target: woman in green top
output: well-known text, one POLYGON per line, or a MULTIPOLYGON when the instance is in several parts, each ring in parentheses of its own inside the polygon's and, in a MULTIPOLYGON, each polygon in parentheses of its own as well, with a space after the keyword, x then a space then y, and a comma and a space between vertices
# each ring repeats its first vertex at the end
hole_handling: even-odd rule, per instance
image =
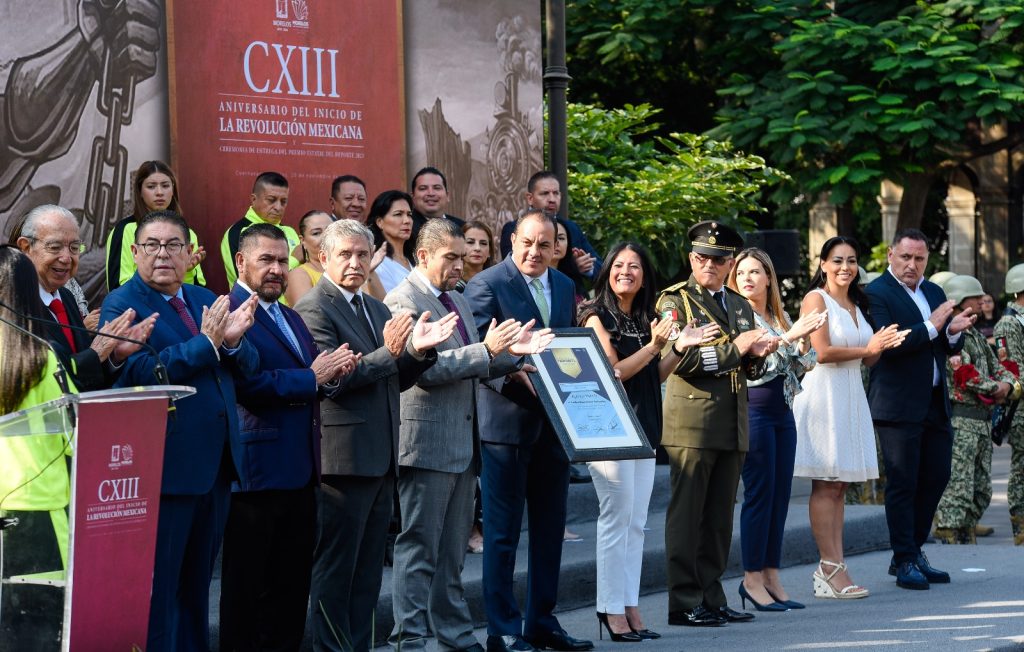
MULTIPOLYGON (((40 574, 61 578, 66 567, 69 541, 67 507, 71 490, 65 456, 71 454, 70 433, 0 437, 0 516, 18 518, 18 525, 4 531, 3 573, 5 577, 40 574)), ((30 408, 61 396, 63 392, 55 377, 58 366, 57 359, 46 343, 5 325, 0 330, 0 415, 30 408)), ((0 309, 0 317, 42 337, 45 329, 38 323, 18 317, 16 313, 40 316, 44 309, 38 293, 38 277, 32 262, 14 246, 2 245, 0 249, 0 301, 14 310, 0 309)), ((13 629, 5 625, 0 632, 0 649, 15 649, 9 644, 45 623, 49 632, 60 625, 60 610, 52 605, 52 589, 26 584, 4 586, 2 610, 10 614, 14 603, 25 618, 13 620, 13 629)))
MULTIPOLYGON (((148 213, 167 210, 183 214, 178 195, 178 184, 174 173, 167 164, 157 160, 143 162, 134 174, 132 183, 133 213, 116 223, 108 236, 106 247, 106 280, 108 292, 114 290, 132 277, 136 269, 130 246, 134 242, 137 222, 148 213)), ((188 283, 205 286, 205 280, 200 265, 206 255, 204 248, 199 246, 196 233, 190 229, 190 240, 193 247, 193 255, 184 279, 188 283)))

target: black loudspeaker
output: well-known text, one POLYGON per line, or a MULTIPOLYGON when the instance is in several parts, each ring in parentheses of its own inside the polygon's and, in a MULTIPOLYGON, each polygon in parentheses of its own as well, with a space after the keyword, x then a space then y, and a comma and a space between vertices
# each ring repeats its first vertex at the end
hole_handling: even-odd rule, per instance
POLYGON ((755 247, 763 250, 769 255, 778 277, 798 276, 806 272, 800 253, 800 236, 798 230, 763 230, 746 233, 745 247, 755 247))

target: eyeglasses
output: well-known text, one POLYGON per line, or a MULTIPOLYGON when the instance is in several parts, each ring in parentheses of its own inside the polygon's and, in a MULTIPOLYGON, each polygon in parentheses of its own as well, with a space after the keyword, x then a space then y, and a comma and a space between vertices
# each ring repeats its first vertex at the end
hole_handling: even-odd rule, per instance
POLYGON ((78 256, 85 251, 86 245, 81 241, 62 242, 58 241, 41 241, 33 237, 28 238, 33 242, 42 242, 42 247, 45 252, 55 255, 59 254, 68 248, 69 253, 74 256, 78 256))
POLYGON ((708 262, 713 263, 716 267, 725 265, 729 259, 728 257, 720 256, 707 256, 697 253, 693 253, 692 255, 698 266, 703 267, 708 262))
POLYGON ((148 241, 144 243, 136 243, 136 246, 142 249, 146 255, 152 256, 157 255, 162 248, 171 256, 175 256, 181 253, 187 245, 179 241, 174 241, 165 243, 161 243, 154 241, 148 241))

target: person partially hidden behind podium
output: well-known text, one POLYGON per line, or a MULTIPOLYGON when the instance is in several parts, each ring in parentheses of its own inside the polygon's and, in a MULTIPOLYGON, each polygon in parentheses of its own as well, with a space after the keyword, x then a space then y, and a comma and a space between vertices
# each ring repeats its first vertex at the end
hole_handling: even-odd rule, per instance
MULTIPOLYGON (((232 311, 226 295, 218 297, 205 288, 183 282, 192 250, 187 223, 180 215, 167 211, 149 213, 138 224, 135 243, 131 245, 138 272, 106 297, 101 310, 101 320, 132 309, 141 316, 159 315, 149 340, 167 370, 170 384, 193 386, 197 393, 176 402, 176 409, 168 419, 164 457, 148 635, 147 652, 209 649, 209 589, 230 503, 231 479, 238 476, 234 461, 242 456, 233 373, 251 376, 258 372, 259 354, 243 336, 253 323, 257 299, 255 294, 232 311)), ((131 355, 125 362, 117 387, 152 385, 156 360, 146 349, 131 355)))
MULTIPOLYGON (((5 524, 16 518, 19 524, 3 529, 0 550, 0 570, 3 577, 43 574, 61 579, 67 561, 69 480, 65 456, 72 452, 65 435, 30 435, 21 437, 0 437, 0 515, 5 524)), ((58 369, 58 359, 42 340, 36 339, 7 323, 0 323, 0 416, 33 407, 59 397, 64 393, 54 374, 58 369)), ((63 597, 62 588, 35 584, 9 584, 3 587, 0 608, 0 649, 10 652, 21 650, 57 649, 61 632, 63 597)), ((22 318, 18 313, 39 316, 44 309, 38 293, 36 271, 28 257, 10 245, 0 245, 0 300, 6 308, 0 308, 0 317, 44 338, 45 325, 22 318)), ((76 391, 70 380, 68 391, 76 391)))

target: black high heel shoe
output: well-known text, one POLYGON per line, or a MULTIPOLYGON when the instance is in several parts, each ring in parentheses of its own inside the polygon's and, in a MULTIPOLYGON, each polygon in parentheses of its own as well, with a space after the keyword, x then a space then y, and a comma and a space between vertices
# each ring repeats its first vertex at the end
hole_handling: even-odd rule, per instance
POLYGON ((640 642, 645 639, 634 631, 623 633, 617 633, 612 630, 608 621, 608 617, 607 613, 601 612, 596 612, 597 617, 599 624, 599 638, 603 641, 603 632, 602 625, 608 632, 610 636, 610 640, 614 642, 640 642))
POLYGON ((751 597, 741 580, 738 591, 744 609, 746 601, 750 601, 757 611, 766 612, 781 612, 788 611, 789 607, 778 602, 763 604, 759 603, 751 597))
POLYGON ((776 603, 787 607, 790 609, 805 609, 805 604, 792 600, 779 600, 777 596, 765 587, 766 592, 774 599, 776 603))
POLYGON ((646 628, 637 630, 631 628, 632 632, 640 637, 645 640, 652 640, 661 638, 661 634, 646 628))

